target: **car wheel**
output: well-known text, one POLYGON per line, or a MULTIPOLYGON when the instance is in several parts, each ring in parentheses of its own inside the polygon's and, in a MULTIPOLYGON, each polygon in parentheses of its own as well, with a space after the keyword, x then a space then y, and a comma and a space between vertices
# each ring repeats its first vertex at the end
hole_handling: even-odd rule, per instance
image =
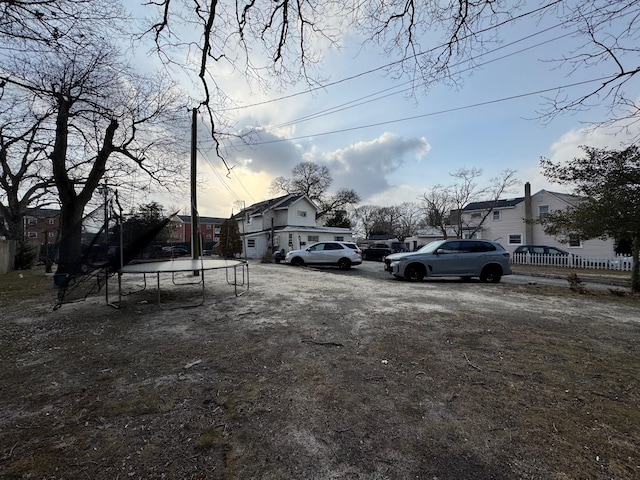
POLYGON ((349 270, 351 267, 351 262, 349 259, 343 258, 339 260, 338 265, 339 269, 344 270, 349 270))
POLYGON ((501 279, 502 275, 502 271, 501 268, 495 265, 489 265, 484 267, 481 273, 480 278, 481 281, 484 282, 498 283, 501 279))
POLYGON ((404 278, 409 281, 413 282, 418 281, 422 281, 424 277, 424 270, 419 266, 415 264, 411 264, 406 267, 404 273, 404 278))
POLYGON ((303 266, 304 264, 303 258, 297 257, 291 260, 291 265, 298 267, 303 266))

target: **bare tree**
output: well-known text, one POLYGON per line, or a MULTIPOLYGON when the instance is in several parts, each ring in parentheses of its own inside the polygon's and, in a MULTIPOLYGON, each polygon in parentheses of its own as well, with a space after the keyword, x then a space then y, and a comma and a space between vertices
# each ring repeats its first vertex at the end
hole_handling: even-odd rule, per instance
POLYGON ((439 228, 444 238, 447 239, 450 223, 450 218, 452 207, 450 188, 437 183, 420 198, 422 205, 422 210, 428 226, 439 228))
POLYGON ((407 238, 416 234, 422 222, 422 211, 418 204, 411 202, 405 202, 397 206, 397 212, 400 214, 393 232, 395 237, 402 242, 407 238))
POLYGON ((61 229, 63 240, 60 245, 58 273, 72 273, 80 256, 82 212, 106 174, 112 184, 126 183, 140 170, 158 184, 173 182, 185 177, 183 168, 175 162, 181 144, 175 138, 181 131, 176 114, 186 104, 174 84, 158 76, 143 76, 123 61, 120 50, 103 39, 113 32, 105 27, 103 35, 84 39, 76 31, 67 42, 63 36, 52 44, 41 45, 30 40, 24 42, 24 51, 14 50, 2 60, 0 78, 4 90, 31 97, 33 107, 51 112, 49 128, 51 146, 46 148, 50 171, 61 206, 61 229))
POLYGON ((476 168, 461 168, 450 175, 458 180, 458 181, 449 186, 436 185, 421 197, 423 210, 432 226, 437 226, 441 231, 444 237, 447 238, 448 228, 452 228, 458 238, 462 238, 465 233, 470 237, 474 236, 495 207, 501 196, 511 191, 512 187, 519 183, 515 176, 516 172, 508 169, 504 171, 498 176, 489 180, 488 186, 480 187, 477 180, 483 175, 483 170, 476 168), (486 212, 479 221, 471 223, 466 221, 462 214, 464 207, 479 199, 486 200, 486 212))
POLYGON ((354 209, 353 216, 355 220, 355 225, 354 229, 358 235, 366 239, 368 239, 372 233, 374 226, 375 218, 377 210, 381 207, 370 205, 363 205, 354 209))
POLYGON ((637 52, 638 0, 624 0, 613 2, 609 0, 552 0, 532 7, 530 3, 493 0, 442 2, 430 0, 418 3, 395 0, 296 2, 289 0, 238 3, 170 0, 153 0, 146 4, 157 12, 146 33, 154 39, 159 56, 166 62, 187 67, 196 50, 199 61, 195 72, 202 86, 202 102, 209 107, 214 137, 216 133, 216 107, 229 100, 216 80, 214 63, 240 70, 262 88, 268 85, 268 77, 286 83, 304 79, 313 86, 322 82, 322 71, 313 69, 320 63, 323 48, 329 45, 339 46, 344 32, 356 31, 365 44, 373 44, 394 60, 385 67, 390 76, 409 78, 413 83, 414 91, 427 90, 436 82, 460 84, 464 73, 478 66, 479 58, 501 39, 501 30, 508 25, 530 19, 532 23, 550 18, 583 42, 576 48, 547 59, 570 74, 583 70, 597 70, 601 79, 572 94, 562 91, 549 100, 548 109, 540 113, 548 120, 561 113, 600 104, 608 105, 611 115, 605 122, 617 122, 625 128, 637 122, 639 106, 631 90, 625 92, 624 87, 640 71, 635 60, 637 52), (187 24, 191 36, 184 38, 177 27, 187 24))
POLYGON ((469 203, 477 199, 484 194, 485 189, 478 188, 477 179, 483 175, 483 170, 475 167, 470 169, 464 168, 459 169, 450 175, 459 181, 450 185, 451 215, 450 220, 458 238, 463 238, 464 230, 464 224, 462 214, 462 209, 469 203))
POLYGON ((320 209, 316 217, 320 218, 336 211, 358 203, 360 201, 360 197, 354 190, 345 188, 340 189, 334 194, 329 193, 328 190, 333 181, 329 169, 325 166, 320 166, 312 162, 301 162, 294 167, 292 171, 292 178, 278 177, 272 181, 271 187, 271 191, 275 193, 285 192, 289 194, 304 195, 308 196, 320 209))
POLYGON ((52 112, 35 113, 28 98, 19 97, 10 99, 5 95, 0 97, 2 108, 0 112, 0 219, 0 234, 10 239, 22 240, 24 236, 24 218, 29 207, 44 206, 53 199, 50 195, 53 184, 46 152, 51 143, 46 126, 52 112))
POLYGON ((477 222, 466 224, 469 238, 473 238, 482 227, 486 220, 496 207, 498 203, 506 193, 510 193, 514 187, 520 183, 515 176, 517 172, 513 170, 508 169, 503 171, 500 175, 491 179, 488 187, 483 191, 486 203, 485 206, 485 212, 477 222))

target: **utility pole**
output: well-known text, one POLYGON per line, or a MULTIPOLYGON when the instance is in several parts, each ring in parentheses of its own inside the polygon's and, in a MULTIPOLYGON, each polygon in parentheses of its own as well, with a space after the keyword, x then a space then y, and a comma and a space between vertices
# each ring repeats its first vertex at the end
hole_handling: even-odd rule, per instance
POLYGON ((191 238, 192 259, 198 259, 201 254, 201 250, 198 219, 197 204, 197 140, 197 108, 193 108, 192 113, 191 149, 191 223, 192 227, 191 238))

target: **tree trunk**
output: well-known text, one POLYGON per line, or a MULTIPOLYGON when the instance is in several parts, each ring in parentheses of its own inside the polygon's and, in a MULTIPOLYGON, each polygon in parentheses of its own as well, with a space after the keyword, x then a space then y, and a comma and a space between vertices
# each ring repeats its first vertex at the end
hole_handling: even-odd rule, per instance
POLYGON ((62 206, 60 228, 63 234, 59 243, 58 258, 58 266, 56 271, 56 275, 73 275, 78 273, 80 265, 81 253, 82 231, 82 219, 84 206, 78 202, 71 204, 62 206))

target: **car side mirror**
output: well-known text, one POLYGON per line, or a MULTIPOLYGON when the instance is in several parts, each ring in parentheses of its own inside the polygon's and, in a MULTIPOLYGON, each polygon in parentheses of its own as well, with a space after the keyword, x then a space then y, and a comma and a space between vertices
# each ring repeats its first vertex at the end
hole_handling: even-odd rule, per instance
POLYGON ((438 248, 435 252, 436 255, 443 254, 444 252, 445 251, 441 248, 438 248))

